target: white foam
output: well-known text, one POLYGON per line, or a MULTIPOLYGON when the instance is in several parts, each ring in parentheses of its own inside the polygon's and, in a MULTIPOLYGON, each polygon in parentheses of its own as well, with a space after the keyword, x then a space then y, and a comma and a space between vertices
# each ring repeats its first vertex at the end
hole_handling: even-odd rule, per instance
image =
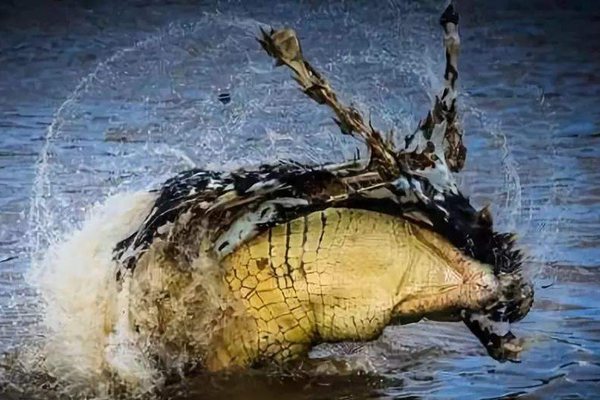
POLYGON ((43 322, 45 333, 44 351, 46 371, 72 386, 81 384, 88 386, 108 373, 127 383, 138 384, 153 378, 154 373, 135 346, 127 321, 127 295, 125 291, 118 292, 113 257, 113 250, 116 243, 131 234, 141 223, 155 201, 156 195, 148 192, 135 192, 115 195, 91 209, 80 229, 75 230, 62 240, 50 246, 41 263, 33 267, 28 280, 38 289, 45 308, 43 322))

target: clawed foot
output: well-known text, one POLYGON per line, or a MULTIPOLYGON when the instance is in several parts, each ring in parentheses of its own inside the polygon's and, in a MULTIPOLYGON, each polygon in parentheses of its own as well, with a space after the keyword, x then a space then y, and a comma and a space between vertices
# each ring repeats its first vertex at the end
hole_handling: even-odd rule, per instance
POLYGON ((472 333, 478 338, 490 356, 500 362, 520 362, 519 356, 523 348, 523 340, 516 337, 509 329, 509 324, 491 320, 489 316, 475 313, 469 313, 463 312, 463 320, 472 333))
POLYGON ((504 362, 508 361, 517 363, 520 362, 520 354, 523 349, 523 340, 516 338, 510 331, 502 337, 498 336, 491 337, 491 344, 485 347, 489 355, 496 360, 500 362, 504 362))

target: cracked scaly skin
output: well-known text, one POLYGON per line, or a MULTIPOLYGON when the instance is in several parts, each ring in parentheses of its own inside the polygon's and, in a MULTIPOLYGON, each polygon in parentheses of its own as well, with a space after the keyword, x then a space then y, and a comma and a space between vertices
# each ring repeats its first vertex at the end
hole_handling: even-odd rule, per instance
POLYGON ((497 292, 497 281, 489 267, 466 257, 438 234, 405 220, 370 211, 354 209, 330 208, 276 226, 240 246, 235 252, 222 260, 226 285, 240 304, 244 318, 235 319, 214 338, 206 359, 207 368, 214 370, 246 366, 265 360, 284 362, 306 354, 313 344, 346 340, 370 340, 379 336, 386 325, 396 321, 419 319, 424 316, 452 318, 462 309, 477 309, 493 301, 497 292))

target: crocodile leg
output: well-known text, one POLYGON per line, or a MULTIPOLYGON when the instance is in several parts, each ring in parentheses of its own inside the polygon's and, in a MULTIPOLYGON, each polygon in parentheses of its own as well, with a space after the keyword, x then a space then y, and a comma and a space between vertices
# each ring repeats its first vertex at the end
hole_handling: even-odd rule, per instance
POLYGON ((417 130, 406 138, 404 148, 399 149, 398 156, 405 159, 407 163, 413 171, 430 167, 447 169, 452 172, 459 172, 464 166, 466 155, 466 149, 463 143, 463 134, 459 123, 457 111, 457 90, 456 85, 458 77, 458 59, 460 44, 458 25, 459 16, 451 3, 441 16, 440 20, 444 33, 444 42, 446 63, 444 73, 444 85, 439 94, 435 96, 434 104, 428 114, 419 124, 417 130))
MULTIPOLYGON (((453 172, 458 172, 463 168, 466 157, 466 149, 463 143, 463 136, 458 117, 457 106, 458 59, 460 44, 458 28, 459 16, 451 2, 442 15, 440 20, 444 33, 444 40, 446 64, 444 74, 444 85, 440 93, 436 96, 434 104, 427 116, 420 124, 416 132, 407 139, 405 151, 409 152, 409 164, 414 167, 426 167, 428 155, 426 145, 432 141, 437 146, 441 144, 434 141, 435 132, 443 131, 442 145, 445 162, 449 170, 453 172), (422 159, 415 155, 415 150, 424 150, 420 153, 416 152, 423 155, 422 159)), ((521 349, 519 340, 508 330, 508 323, 496 321, 486 314, 466 310, 478 310, 472 303, 471 307, 465 307, 461 313, 464 322, 471 331, 483 344, 490 356, 499 361, 516 361, 518 353, 521 349)), ((458 294, 461 290, 456 288, 454 293, 458 294)), ((491 228, 491 217, 486 215, 490 222, 491 228)))
POLYGON ((478 313, 472 313, 463 311, 463 320, 472 333, 478 338, 490 356, 496 360, 502 362, 508 361, 515 362, 519 361, 518 355, 522 349, 522 341, 517 338, 511 331, 507 329, 509 324, 494 321, 484 314, 478 313))
POLYGON ((366 122, 360 112, 354 107, 343 104, 324 77, 308 62, 304 59, 299 39, 293 29, 281 29, 268 32, 261 29, 262 37, 258 40, 266 52, 276 60, 276 65, 287 65, 294 73, 293 77, 301 87, 305 94, 318 103, 326 105, 332 109, 336 116, 335 120, 343 134, 351 135, 365 142, 370 151, 369 169, 379 172, 381 176, 390 179, 398 176, 401 169, 397 161, 394 146, 391 140, 391 134, 385 137, 373 127, 370 121, 366 122))

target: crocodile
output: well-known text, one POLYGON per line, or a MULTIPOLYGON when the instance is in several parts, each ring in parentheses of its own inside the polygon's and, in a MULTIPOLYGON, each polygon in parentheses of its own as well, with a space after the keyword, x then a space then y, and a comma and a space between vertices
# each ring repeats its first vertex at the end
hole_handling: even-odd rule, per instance
POLYGON ((521 341, 510 332, 510 325, 526 316, 533 303, 533 288, 523 271, 524 257, 513 234, 495 232, 489 207, 477 211, 460 191, 453 176, 465 166, 466 150, 456 108, 459 40, 457 12, 451 3, 440 17, 446 54, 445 83, 428 115, 400 146, 363 120, 360 110, 342 103, 324 77, 304 58, 297 35, 292 29, 263 30, 259 42, 278 65, 290 68, 302 90, 313 100, 332 109, 342 133, 366 142, 370 155, 339 164, 307 165, 289 161, 232 171, 187 170, 168 180, 156 193, 154 206, 138 229, 115 246, 116 280, 129 294, 129 324, 159 363, 177 359, 214 371, 251 367, 268 363, 280 365, 305 357, 314 345, 325 342, 374 340, 386 326, 414 322, 423 319, 464 322, 493 358, 500 361, 518 361, 521 341))

